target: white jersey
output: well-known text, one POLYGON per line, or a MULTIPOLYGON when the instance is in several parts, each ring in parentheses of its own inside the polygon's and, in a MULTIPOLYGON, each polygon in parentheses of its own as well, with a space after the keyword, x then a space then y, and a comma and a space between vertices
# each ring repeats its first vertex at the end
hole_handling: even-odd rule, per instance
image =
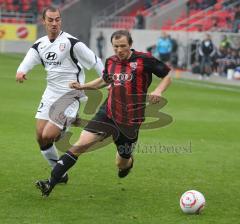
POLYGON ((104 67, 101 61, 85 44, 81 42, 76 38, 65 32, 61 31, 58 37, 52 42, 49 39, 47 35, 37 40, 27 53, 24 59, 18 68, 17 72, 22 72, 25 74, 31 70, 35 65, 42 63, 44 67, 47 72, 47 87, 46 91, 52 92, 59 96, 60 96, 72 90, 68 86, 71 81, 77 81, 81 83, 85 82, 84 68, 89 69, 94 68, 101 77, 104 67))
POLYGON ((75 118, 79 108, 79 103, 78 98, 80 101, 87 100, 84 91, 78 91, 77 98, 74 94, 72 95, 73 90, 69 88, 69 83, 75 81, 82 83, 85 82, 84 68, 89 69, 94 68, 101 77, 104 67, 100 59, 83 43, 74 37, 67 33, 61 32, 55 40, 50 41, 47 35, 37 40, 27 53, 24 59, 20 65, 17 71, 26 74, 37 64, 42 64, 47 72, 47 87, 44 92, 35 117, 41 119, 50 121, 61 129, 64 129, 65 126, 69 126, 75 118), (68 105, 69 99, 72 104, 68 105))

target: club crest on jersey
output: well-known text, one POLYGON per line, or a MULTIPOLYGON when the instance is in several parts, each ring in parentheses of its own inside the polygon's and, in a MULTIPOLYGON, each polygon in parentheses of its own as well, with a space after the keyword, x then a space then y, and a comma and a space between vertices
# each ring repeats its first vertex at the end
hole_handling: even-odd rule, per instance
POLYGON ((60 51, 64 51, 64 50, 66 46, 66 44, 64 43, 60 43, 59 48, 60 51))
POLYGON ((133 69, 131 70, 136 70, 137 66, 137 62, 130 62, 130 67, 133 69))

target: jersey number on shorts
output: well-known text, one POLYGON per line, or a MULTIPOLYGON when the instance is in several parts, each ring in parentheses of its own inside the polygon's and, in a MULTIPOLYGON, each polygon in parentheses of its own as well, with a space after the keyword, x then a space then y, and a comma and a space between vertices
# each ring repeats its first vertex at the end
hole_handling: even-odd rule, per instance
POLYGON ((43 107, 43 102, 40 103, 37 113, 38 112, 43 112, 41 110, 43 107))

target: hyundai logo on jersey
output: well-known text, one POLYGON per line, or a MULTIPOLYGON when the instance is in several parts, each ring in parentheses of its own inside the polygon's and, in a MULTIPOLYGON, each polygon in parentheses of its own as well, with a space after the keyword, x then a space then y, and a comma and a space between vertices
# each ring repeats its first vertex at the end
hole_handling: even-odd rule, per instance
POLYGON ((57 58, 57 54, 53 52, 49 52, 45 54, 45 58, 48 60, 55 60, 57 58))

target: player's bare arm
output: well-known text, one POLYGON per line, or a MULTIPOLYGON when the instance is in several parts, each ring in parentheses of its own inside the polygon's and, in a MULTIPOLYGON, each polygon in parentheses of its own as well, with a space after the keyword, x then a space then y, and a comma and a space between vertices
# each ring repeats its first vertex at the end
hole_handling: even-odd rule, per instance
POLYGON ((172 79, 171 80, 171 76, 169 73, 168 75, 164 77, 154 91, 149 94, 149 101, 154 104, 159 102, 161 98, 162 93, 166 90, 171 83, 172 79))
POLYGON ((70 88, 78 90, 84 90, 95 89, 99 89, 104 87, 108 85, 101 77, 99 78, 98 78, 94 80, 84 84, 79 84, 81 83, 74 81, 76 82, 71 82, 69 85, 70 88))

